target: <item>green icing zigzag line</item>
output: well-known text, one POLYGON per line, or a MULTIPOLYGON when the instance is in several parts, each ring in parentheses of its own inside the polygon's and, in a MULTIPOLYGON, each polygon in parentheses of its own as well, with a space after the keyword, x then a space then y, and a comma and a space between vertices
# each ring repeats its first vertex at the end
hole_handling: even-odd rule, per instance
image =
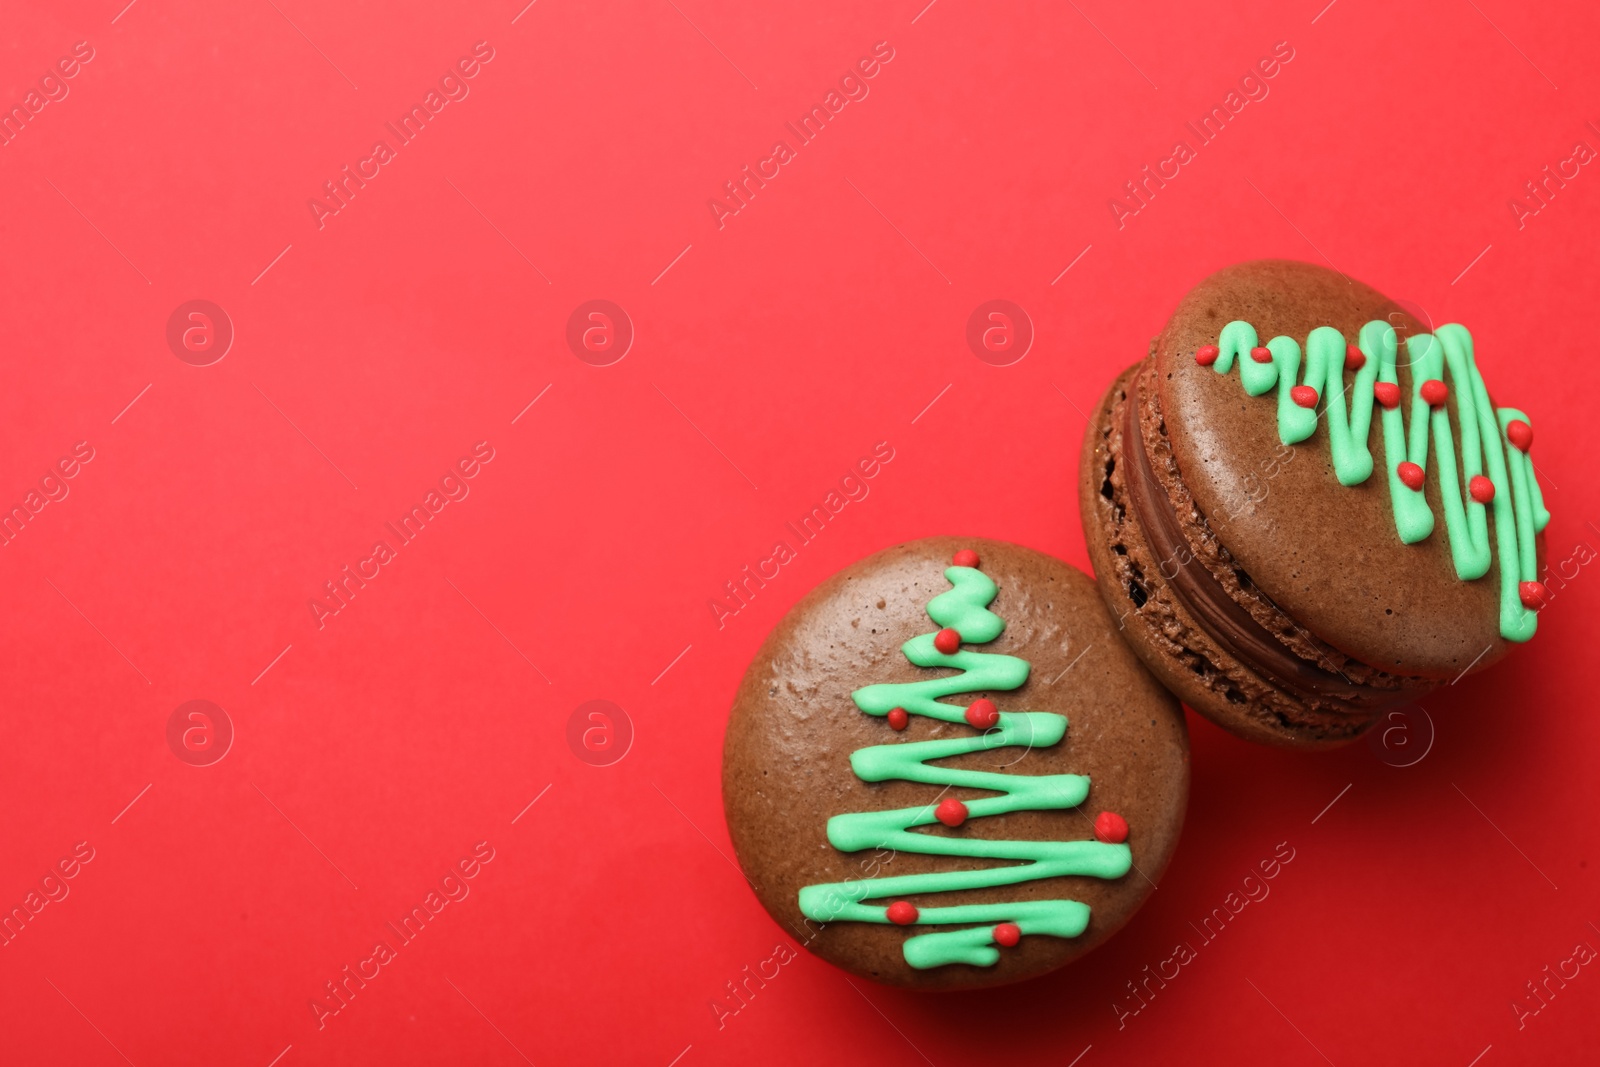
MULTIPOLYGON (((1536 631, 1536 613, 1521 602, 1519 585, 1538 579, 1535 536, 1550 522, 1529 456, 1508 442, 1506 427, 1513 421, 1531 422, 1523 411, 1493 407, 1475 361, 1470 331, 1457 324, 1442 325, 1435 333, 1407 337, 1406 346, 1413 373, 1408 426, 1401 407, 1385 409, 1375 405, 1375 384, 1380 381, 1398 386, 1396 332, 1390 323, 1374 319, 1361 328, 1357 346, 1367 359, 1350 384, 1348 412, 1344 379, 1347 345, 1340 331, 1325 326, 1312 329, 1305 344, 1305 381, 1325 402, 1330 449, 1337 479, 1345 486, 1361 485, 1374 472, 1368 442, 1373 410, 1379 410, 1396 529, 1403 543, 1414 544, 1431 535, 1436 519, 1422 491, 1409 488, 1399 477, 1399 464, 1407 460, 1427 471, 1430 436, 1435 454, 1449 546, 1459 579, 1481 578, 1492 565, 1486 510, 1493 508, 1496 547, 1504 564, 1500 569, 1500 634, 1510 641, 1526 642, 1536 631), (1432 408, 1421 396, 1421 386, 1430 379, 1445 380, 1447 371, 1451 390, 1458 392, 1461 446, 1458 455, 1447 407, 1432 408), (1476 475, 1488 476, 1496 492, 1487 506, 1472 499, 1465 488, 1476 475)), ((1315 409, 1298 406, 1290 396, 1302 364, 1301 346, 1292 338, 1278 335, 1265 344, 1272 361, 1258 364, 1248 354, 1260 344, 1253 325, 1236 319, 1221 330, 1214 370, 1226 375, 1237 358, 1246 394, 1257 397, 1277 386, 1279 437, 1286 446, 1310 438, 1319 419, 1315 409)))
MULTIPOLYGON (((829 843, 845 852, 884 847, 897 852, 1014 861, 1008 865, 963 871, 939 872, 807 886, 799 891, 799 908, 812 920, 888 923, 887 907, 863 901, 987 888, 1064 875, 1118 878, 1131 868, 1129 846, 1091 841, 999 841, 936 833, 913 833, 910 829, 937 823, 932 804, 922 807, 834 816, 827 825, 829 843)), ((903 780, 948 787, 992 791, 1001 795, 967 801, 969 820, 1016 811, 1070 809, 1087 799, 1089 778, 1071 774, 1030 776, 963 770, 929 764, 967 753, 1014 747, 1043 747, 1061 742, 1068 726, 1065 716, 1042 712, 1001 712, 998 726, 979 736, 873 746, 855 751, 850 760, 855 773, 864 781, 903 780)), ((952 963, 991 966, 1000 958, 991 936, 995 923, 1014 922, 1022 933, 1069 938, 1082 934, 1089 920, 1089 906, 1071 899, 919 908, 917 925, 985 925, 908 937, 903 956, 912 968, 925 969, 952 963)), ((863 712, 881 717, 897 706, 912 714, 965 725, 964 708, 937 699, 958 694, 1015 690, 1026 682, 1031 666, 1021 658, 962 649, 948 656, 936 650, 932 633, 915 636, 901 647, 909 660, 920 667, 956 669, 956 674, 909 683, 871 685, 853 692, 852 699, 863 712)), ((926 610, 935 623, 959 631, 964 643, 987 643, 1000 635, 1005 623, 987 608, 998 592, 992 580, 975 568, 953 566, 944 571, 953 588, 930 601, 926 610)))

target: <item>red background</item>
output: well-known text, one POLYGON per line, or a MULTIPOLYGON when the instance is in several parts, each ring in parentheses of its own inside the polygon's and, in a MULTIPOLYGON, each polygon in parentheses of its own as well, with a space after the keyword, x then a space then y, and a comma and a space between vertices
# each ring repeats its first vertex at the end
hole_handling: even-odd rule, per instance
POLYGON ((1269 255, 1326 262, 1473 332, 1496 399, 1532 413, 1556 564, 1597 547, 1593 253, 1600 183, 1585 167, 1520 227, 1507 201, 1595 133, 1598 11, 1580 4, 1310 2, 1197 5, 898 3, 753 5, 694 0, 406 5, 95 0, 6 13, 0 101, 18 101, 78 40, 95 56, 0 154, 1 499, 18 502, 81 439, 96 456, 1 552, 4 738, 0 758, 0 904, 14 908, 80 840, 96 855, 0 954, 0 1060, 84 1064, 747 1062, 1113 1063, 1122 1061, 1544 1063, 1593 1056, 1600 975, 1587 966, 1521 1027, 1511 1003, 1583 941, 1599 949, 1591 657, 1600 580, 1581 567, 1510 661, 1423 701, 1438 735, 1420 763, 1395 768, 1364 743, 1330 755, 1292 755, 1242 743, 1193 718, 1194 778, 1187 833, 1159 890, 1125 933, 1066 974, 981 996, 925 997, 862 985, 804 953, 719 1028, 710 1002, 789 935, 769 920, 732 866, 719 795, 720 737, 738 677, 767 629, 812 585, 850 560, 903 539, 956 532, 1010 539, 1086 563, 1073 486, 1083 415, 1192 283, 1224 263, 1269 255), (496 456, 420 537, 320 630, 307 602, 481 440, 496 456), (321 1029, 308 1003, 481 840, 496 851, 470 889, 321 1029), (896 457, 817 539, 720 629, 707 603, 880 440, 896 457), (320 229, 306 204, 480 40, 495 56, 421 135, 320 229), (817 139, 720 230, 706 203, 882 40, 895 55, 817 139), (1107 203, 1283 40, 1294 51, 1268 88, 1120 230, 1107 203), (1296 859, 1121 1030, 1112 1007, 1283 841, 1296 859), (991 297, 1026 308, 1037 336, 1024 360, 995 368, 966 348, 966 317, 991 297), (637 332, 625 359, 596 368, 567 349, 566 318, 592 297, 620 304, 637 332), (167 317, 193 297, 225 308, 237 337, 220 363, 191 367, 166 346, 167 317), (220 763, 187 766, 165 741, 172 710, 194 698, 224 707, 237 736, 220 763), (567 745, 568 716, 597 697, 624 708, 635 738, 620 763, 588 766, 567 745))

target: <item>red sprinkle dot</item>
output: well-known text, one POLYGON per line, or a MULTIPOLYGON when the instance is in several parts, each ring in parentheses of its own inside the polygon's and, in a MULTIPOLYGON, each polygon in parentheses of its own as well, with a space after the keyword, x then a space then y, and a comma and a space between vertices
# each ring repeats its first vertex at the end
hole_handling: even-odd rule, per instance
POLYGON ((1493 482, 1488 478, 1482 475, 1474 475, 1469 482, 1469 493, 1472 499, 1481 504, 1487 504, 1492 501, 1495 495, 1495 488, 1493 482))
POLYGON ((1533 438, 1533 432, 1531 426, 1523 420, 1513 420, 1506 425, 1506 436, 1513 446, 1524 452, 1529 451, 1533 438))
POLYGON ((937 633, 934 638, 934 644, 937 651, 946 655, 951 655, 958 651, 961 643, 961 635, 956 629, 944 628, 937 633))
POLYGON ((969 811, 967 805, 958 799, 954 798, 946 798, 936 807, 935 816, 940 822, 949 827, 957 827, 963 824, 968 817, 969 811))
POLYGON ((1291 399, 1298 405, 1304 408, 1314 408, 1319 401, 1319 394, 1315 388, 1304 385, 1293 386, 1290 391, 1291 399))
POLYGON ((976 552, 970 549, 963 549, 956 552, 952 561, 954 565, 963 567, 974 568, 978 567, 979 563, 979 558, 976 552))
POLYGON ((1265 347, 1256 347, 1251 349, 1251 356, 1254 361, 1260 363, 1268 363, 1272 362, 1272 355, 1269 349, 1265 347))
POLYGON ((897 731, 902 731, 907 727, 909 720, 908 714, 902 707, 894 707, 887 714, 887 719, 890 726, 897 731))
POLYGON ((965 712, 965 719, 972 726, 979 729, 989 729, 999 722, 999 713, 995 704, 987 698, 979 698, 969 705, 965 712))
POLYGON ((1121 816, 1112 812, 1101 812, 1095 819, 1094 827, 1095 837, 1100 841, 1106 843, 1120 843, 1126 841, 1129 831, 1128 822, 1121 816))
POLYGON ((1345 364, 1348 369, 1358 371, 1363 368, 1366 362, 1366 356, 1357 345, 1352 343, 1347 346, 1346 360, 1345 364))
POLYGON ((1528 609, 1537 611, 1545 607, 1548 601, 1548 590, 1542 582, 1532 581, 1534 582, 1520 582, 1519 587, 1519 594, 1522 604, 1528 609))
POLYGON ((1217 345, 1206 345, 1198 349, 1195 356, 1197 364, 1204 366, 1213 365, 1219 357, 1220 351, 1217 345))
POLYGON ((1387 382, 1376 382, 1374 386, 1374 396, 1378 403, 1386 409, 1393 410, 1399 406, 1401 398, 1398 384, 1387 382))
POLYGON ((1421 384, 1419 391, 1421 396, 1430 406, 1437 407, 1444 404, 1448 396, 1448 387, 1439 379, 1430 379, 1421 384))
POLYGON ((905 926, 915 923, 919 915, 918 908, 906 901, 896 901, 887 907, 886 916, 893 924, 905 926))
POLYGON ((1414 491, 1420 491, 1424 483, 1424 470, 1418 465, 1409 461, 1403 461, 1398 465, 1397 472, 1399 478, 1407 487, 1414 491))
POLYGON ((1007 922, 996 925, 992 932, 992 937, 995 943, 1003 947, 1013 947, 1019 942, 1021 935, 1020 929, 1016 924, 1007 922))

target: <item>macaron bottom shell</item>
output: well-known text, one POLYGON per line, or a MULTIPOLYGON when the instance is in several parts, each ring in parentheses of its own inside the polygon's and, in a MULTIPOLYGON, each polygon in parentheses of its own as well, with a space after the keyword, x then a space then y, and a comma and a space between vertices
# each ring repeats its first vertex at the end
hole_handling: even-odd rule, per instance
MULTIPOLYGON (((1089 553, 1103 598, 1122 626, 1121 635, 1166 687, 1201 715, 1241 737, 1266 744, 1300 749, 1337 747, 1356 740, 1381 717, 1385 709, 1434 687, 1433 681, 1377 675, 1377 686, 1358 686, 1353 689, 1390 688, 1392 696, 1362 693, 1357 703, 1311 697, 1244 663, 1176 592, 1170 579, 1180 568, 1172 553, 1157 551, 1130 498, 1129 472, 1135 461, 1124 431, 1130 413, 1125 405, 1144 403, 1138 377, 1147 364, 1141 361, 1120 375, 1105 395, 1087 430, 1080 467, 1080 506, 1089 553)), ((1302 651, 1308 640, 1301 634, 1302 651)))

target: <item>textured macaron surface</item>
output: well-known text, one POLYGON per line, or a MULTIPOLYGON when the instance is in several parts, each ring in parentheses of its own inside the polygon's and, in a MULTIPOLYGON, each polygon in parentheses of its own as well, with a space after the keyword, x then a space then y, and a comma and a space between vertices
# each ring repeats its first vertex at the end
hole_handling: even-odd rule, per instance
POLYGON ((795 606, 768 637, 746 672, 730 717, 724 752, 724 807, 738 859, 761 902, 788 934, 824 959, 879 982, 926 989, 976 988, 1031 978, 1078 958, 1121 927, 1153 889, 1177 842, 1188 790, 1188 741, 1181 710, 1123 642, 1093 583, 1079 571, 1030 549, 982 539, 933 538, 879 552, 827 580, 795 606), (962 638, 954 653, 934 644, 947 629, 962 638), (977 556, 975 567, 953 563, 963 549, 977 556))
MULTIPOLYGON (((1326 268, 1286 261, 1257 261, 1227 268, 1201 282, 1185 296, 1154 346, 1149 399, 1188 497, 1215 538, 1259 592, 1317 639, 1361 662, 1397 675, 1445 679, 1492 662, 1509 648, 1501 630, 1503 553, 1497 551, 1487 574, 1468 581, 1459 577, 1445 526, 1440 472, 1445 468, 1430 437, 1426 475, 1403 469, 1398 477, 1421 476, 1422 495, 1438 521, 1431 534, 1408 545, 1397 531, 1388 471, 1405 457, 1388 455, 1376 412, 1367 438, 1374 472, 1358 484, 1341 484, 1331 450, 1327 386, 1281 401, 1277 389, 1252 397, 1240 383, 1248 353, 1222 374, 1205 347, 1217 345, 1225 324, 1238 320, 1252 325, 1262 347, 1278 336, 1293 339, 1301 351, 1317 327, 1333 327, 1351 344, 1373 320, 1392 324, 1400 342, 1395 370, 1409 428, 1414 382, 1405 339, 1427 330, 1397 303, 1365 285, 1326 268), (1317 423, 1309 437, 1287 446, 1280 439, 1280 411, 1304 404, 1317 423)), ((1465 382, 1415 384, 1422 397, 1442 396, 1458 449, 1462 446, 1462 416, 1474 417, 1465 382)), ((1345 367, 1339 404, 1362 402, 1353 367, 1345 367)), ((1507 360, 1479 358, 1492 396, 1496 369, 1509 370, 1507 360)), ((1486 446, 1505 448, 1498 435, 1486 446)), ((1369 383, 1364 402, 1375 405, 1369 383)))

